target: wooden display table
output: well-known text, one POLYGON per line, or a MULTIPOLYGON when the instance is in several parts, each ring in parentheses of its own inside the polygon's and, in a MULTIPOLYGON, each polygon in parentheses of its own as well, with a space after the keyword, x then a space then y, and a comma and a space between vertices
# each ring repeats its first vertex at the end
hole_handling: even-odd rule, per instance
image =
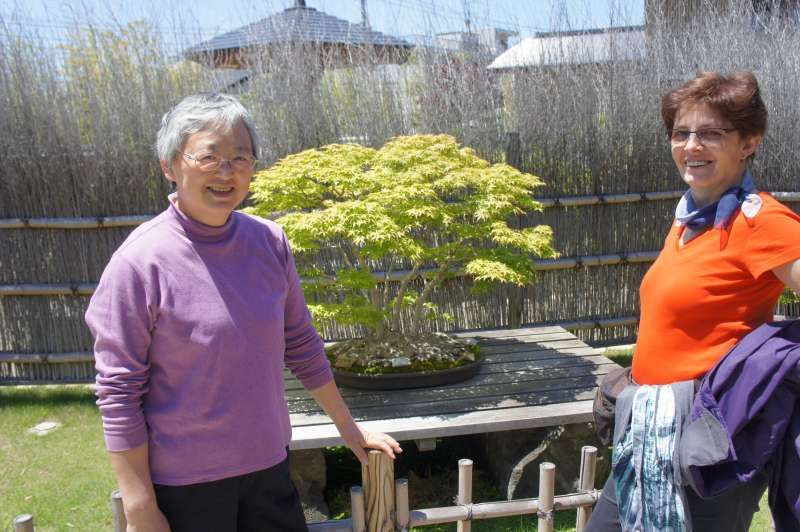
MULTIPOLYGON (((474 331, 457 335, 477 339, 485 358, 484 364, 476 377, 460 383, 430 388, 381 391, 367 391, 339 388, 354 417, 365 429, 389 433, 397 440, 431 441, 441 437, 542 427, 591 421, 592 400, 597 386, 603 375, 615 367, 614 363, 560 327, 554 325, 528 328, 474 331)), ((286 371, 286 393, 293 430, 292 450, 313 449, 342 443, 334 425, 297 381, 286 371)))

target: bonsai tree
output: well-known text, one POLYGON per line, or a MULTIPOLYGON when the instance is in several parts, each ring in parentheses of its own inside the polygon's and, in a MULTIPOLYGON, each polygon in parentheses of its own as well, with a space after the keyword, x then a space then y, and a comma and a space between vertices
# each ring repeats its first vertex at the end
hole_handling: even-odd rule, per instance
MULTIPOLYGON (((547 225, 520 229, 509 226, 509 218, 543 208, 533 198, 533 191, 543 184, 539 178, 504 164, 490 164, 446 135, 417 135, 395 138, 378 150, 353 144, 334 144, 291 155, 256 175, 252 185, 253 206, 247 211, 264 216, 284 213, 276 220, 283 228, 292 244, 312 315, 318 326, 332 323, 361 325, 367 332, 365 340, 383 346, 361 355, 348 354, 333 361, 338 368, 411 367, 406 359, 418 358, 415 368, 445 367, 418 344, 407 347, 417 337, 430 344, 432 335, 422 335, 423 321, 438 314, 430 296, 449 278, 460 274, 472 278, 476 290, 485 290, 500 282, 522 286, 534 280, 533 257, 554 257, 551 228, 547 225), (333 251, 340 261, 338 266, 326 269, 320 266, 319 251, 333 251)), ((474 360, 475 356, 461 346, 462 358, 474 360)), ((439 335, 440 343, 455 344, 454 340, 439 335)))

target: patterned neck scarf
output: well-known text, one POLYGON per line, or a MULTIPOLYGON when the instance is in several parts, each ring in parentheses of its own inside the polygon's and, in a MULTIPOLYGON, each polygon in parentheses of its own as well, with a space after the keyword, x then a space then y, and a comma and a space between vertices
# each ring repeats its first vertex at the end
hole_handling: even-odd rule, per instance
POLYGON ((689 189, 678 203, 675 216, 680 225, 684 225, 696 231, 700 231, 712 225, 716 229, 725 229, 749 194, 754 193, 756 189, 749 171, 745 170, 741 184, 730 188, 724 192, 718 201, 698 209, 689 189))

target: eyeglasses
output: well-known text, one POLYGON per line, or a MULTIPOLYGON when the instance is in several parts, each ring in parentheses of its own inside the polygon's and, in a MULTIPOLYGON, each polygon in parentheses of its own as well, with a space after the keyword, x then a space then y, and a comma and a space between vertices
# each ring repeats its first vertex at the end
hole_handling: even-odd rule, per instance
POLYGON ((257 161, 254 157, 244 154, 237 155, 231 159, 224 159, 218 155, 212 153, 195 156, 182 152, 180 153, 185 157, 193 161, 198 169, 204 172, 211 172, 216 171, 221 167, 224 162, 227 162, 232 170, 240 172, 251 171, 254 167, 257 161))
POLYGON ((670 140, 673 145, 685 145, 688 141, 693 133, 696 137, 697 141, 706 146, 717 146, 721 144, 726 133, 731 131, 735 131, 737 128, 706 128, 697 130, 679 129, 672 129, 670 133, 670 140))

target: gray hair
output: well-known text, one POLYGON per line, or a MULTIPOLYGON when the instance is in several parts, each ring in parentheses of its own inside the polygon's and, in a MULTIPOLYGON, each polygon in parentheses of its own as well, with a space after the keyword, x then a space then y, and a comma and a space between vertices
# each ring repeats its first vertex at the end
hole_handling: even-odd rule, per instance
POLYGON ((250 136, 254 156, 258 158, 258 137, 250 114, 235 97, 226 94, 216 93, 198 93, 184 98, 164 115, 157 135, 156 146, 156 152, 159 159, 170 165, 181 149, 188 136, 208 128, 227 127, 233 127, 239 120, 244 124, 250 136))

